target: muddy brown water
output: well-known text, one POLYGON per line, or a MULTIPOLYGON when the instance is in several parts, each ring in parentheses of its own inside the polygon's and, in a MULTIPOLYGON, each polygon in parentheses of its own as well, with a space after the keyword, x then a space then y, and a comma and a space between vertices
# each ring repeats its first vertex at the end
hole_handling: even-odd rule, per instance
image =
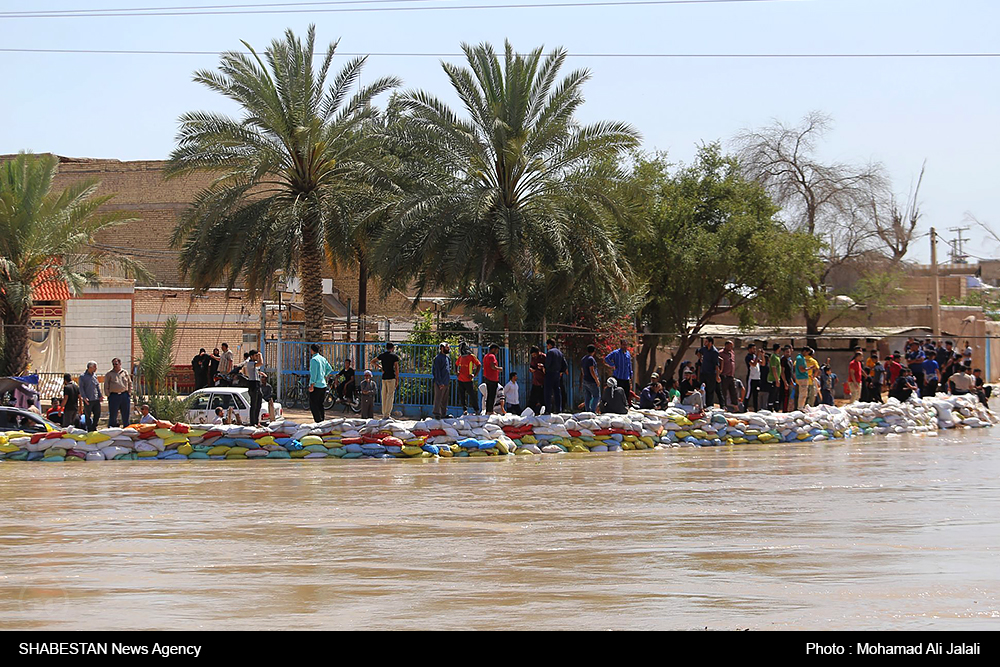
POLYGON ((474 460, 121 462, 82 464, 0 463, 0 627, 7 629, 451 628, 696 629, 847 629, 1000 629, 1000 433, 995 429, 826 443, 474 460))

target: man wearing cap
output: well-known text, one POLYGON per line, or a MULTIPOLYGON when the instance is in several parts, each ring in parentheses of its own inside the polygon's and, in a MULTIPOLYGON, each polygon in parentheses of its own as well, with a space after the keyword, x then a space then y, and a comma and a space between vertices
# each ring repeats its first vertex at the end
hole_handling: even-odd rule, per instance
POLYGON ((704 405, 704 398, 700 392, 698 382, 693 369, 689 368, 685 368, 682 381, 679 389, 682 404, 696 407, 699 411, 703 409, 704 405))
POLYGON ((439 352, 432 363, 432 370, 434 389, 433 418, 442 419, 446 416, 448 397, 448 391, 450 383, 450 345, 446 342, 439 344, 439 352))
POLYGON ((360 397, 360 417, 366 419, 372 419, 374 415, 374 399, 377 388, 370 370, 364 370, 364 378, 359 385, 358 389, 360 397))

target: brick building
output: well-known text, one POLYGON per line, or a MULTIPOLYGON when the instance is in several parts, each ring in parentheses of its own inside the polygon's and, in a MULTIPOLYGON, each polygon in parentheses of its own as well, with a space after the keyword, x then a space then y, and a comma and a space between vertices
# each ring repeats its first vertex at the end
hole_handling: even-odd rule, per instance
MULTIPOLYGON (((153 285, 140 285, 102 270, 102 285, 63 300, 38 302, 49 309, 32 320, 39 331, 60 325, 65 347, 64 368, 75 373, 91 357, 102 363, 114 356, 135 359, 142 352, 133 328, 142 326, 159 327, 172 315, 180 321, 175 354, 178 363, 187 363, 202 346, 210 351, 224 340, 237 350, 246 335, 248 342, 260 333, 261 303, 250 303, 241 289, 228 293, 221 286, 196 296, 182 278, 179 250, 171 247, 170 240, 177 223, 195 194, 209 184, 211 177, 204 173, 170 179, 164 179, 165 160, 122 161, 111 159, 74 158, 60 157, 59 172, 52 187, 58 190, 75 181, 90 178, 100 181, 98 195, 115 194, 106 209, 124 211, 136 219, 101 233, 96 239, 101 248, 139 260, 153 276, 153 285)), ((350 302, 351 318, 357 321, 358 273, 356 266, 336 271, 328 265, 323 272, 327 317, 346 319, 350 302)), ((371 278, 368 291, 368 312, 372 321, 389 318, 395 320, 394 331, 405 330, 405 322, 413 316, 412 298, 397 289, 384 298, 379 296, 377 281, 371 278)), ((302 299, 292 288, 283 297, 292 306, 286 309, 285 322, 300 319, 294 305, 302 299)), ((273 307, 268 309, 267 326, 273 329, 277 320, 273 307)), ((433 307, 431 300, 442 295, 429 295, 419 309, 433 307)), ((379 325, 371 323, 369 332, 379 325)), ((287 332, 294 335, 294 325, 287 332)), ((0 162, 11 156, 0 156, 0 162)))

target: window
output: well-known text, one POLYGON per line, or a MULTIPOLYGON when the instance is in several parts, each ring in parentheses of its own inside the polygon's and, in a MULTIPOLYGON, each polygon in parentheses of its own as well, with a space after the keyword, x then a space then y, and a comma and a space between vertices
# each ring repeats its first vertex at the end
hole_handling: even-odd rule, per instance
POLYGON ((232 404, 232 395, 227 393, 218 393, 212 395, 211 403, 209 409, 213 411, 217 408, 221 407, 223 410, 227 410, 232 404))
POLYGON ((190 410, 198 410, 202 411, 208 409, 209 401, 209 394, 201 394, 192 398, 189 407, 190 410))

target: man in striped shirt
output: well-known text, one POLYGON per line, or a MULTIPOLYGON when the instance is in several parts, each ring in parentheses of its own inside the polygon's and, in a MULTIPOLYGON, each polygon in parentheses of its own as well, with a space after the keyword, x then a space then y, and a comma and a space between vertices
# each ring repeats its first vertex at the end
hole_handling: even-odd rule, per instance
POLYGON ((632 357, 627 346, 627 341, 621 340, 619 349, 614 350, 607 354, 604 360, 607 365, 612 369, 612 374, 617 382, 617 386, 623 389, 628 403, 631 404, 633 370, 632 361, 632 357))

